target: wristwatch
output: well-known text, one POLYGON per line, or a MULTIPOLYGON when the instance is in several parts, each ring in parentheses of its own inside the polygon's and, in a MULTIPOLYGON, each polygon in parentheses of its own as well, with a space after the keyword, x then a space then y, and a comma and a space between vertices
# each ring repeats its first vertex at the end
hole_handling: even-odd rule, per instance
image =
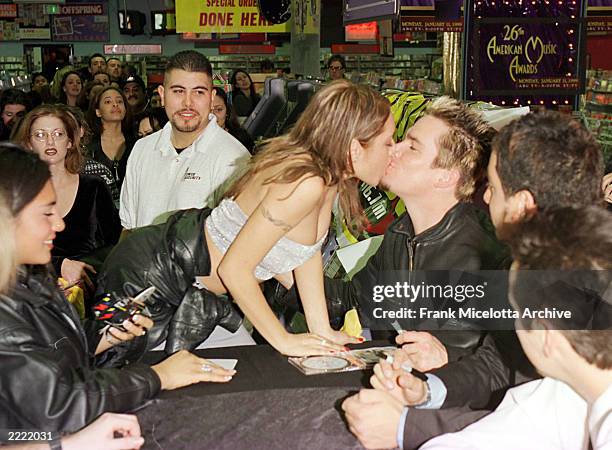
POLYGON ((415 408, 421 408, 429 404, 430 403, 432 398, 431 389, 428 381, 424 381, 424 382, 426 386, 426 396, 425 400, 418 404, 414 405, 411 405, 415 408))

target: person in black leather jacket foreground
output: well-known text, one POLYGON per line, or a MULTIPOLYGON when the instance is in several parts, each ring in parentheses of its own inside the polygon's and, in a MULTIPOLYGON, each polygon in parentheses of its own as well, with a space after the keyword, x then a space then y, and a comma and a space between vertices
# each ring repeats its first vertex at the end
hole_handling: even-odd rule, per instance
MULTIPOLYGON (((408 131, 403 141, 397 143, 396 157, 391 160, 382 181, 384 187, 399 196, 406 206, 406 212, 390 224, 376 253, 358 273, 348 282, 338 279, 325 278, 325 291, 332 317, 342 317, 349 308, 356 307, 362 324, 375 330, 393 330, 391 323, 394 319, 376 319, 375 308, 398 310, 401 306, 412 305, 403 298, 386 298, 381 302, 373 302, 372 285, 389 285, 393 281, 424 275, 423 271, 429 271, 426 276, 432 278, 451 270, 468 272, 506 270, 510 265, 509 249, 496 238, 494 228, 487 214, 470 201, 483 175, 495 130, 475 111, 456 100, 443 97, 431 103, 422 117, 408 131)), ((444 364, 439 360, 448 360, 444 346, 472 350, 482 342, 480 327, 466 320, 428 321, 418 318, 401 318, 395 320, 403 330, 423 329, 442 330, 438 335, 440 352, 431 351, 421 359, 410 361, 415 369, 426 371, 444 364)), ((415 308, 423 306, 424 298, 412 303, 415 308)), ((491 301, 492 294, 486 300, 491 301)))
MULTIPOLYGON (((96 356, 113 351, 114 347, 143 334, 152 326, 152 320, 142 316, 123 323, 127 333, 109 329, 101 335, 97 331, 99 327, 90 322, 80 323, 78 315, 59 290, 50 265, 52 244, 55 234, 65 227, 57 211, 55 194, 47 165, 34 154, 12 144, 0 144, 0 195, 5 196, 14 224, 14 261, 17 265, 17 280, 0 299, 0 429, 25 428, 53 431, 74 431, 84 426, 106 411, 122 412, 134 409, 156 395, 162 389, 172 389, 203 381, 228 381, 234 373, 214 366, 204 360, 186 352, 177 353, 154 367, 134 363, 123 368, 95 368, 96 356)), ((10 255, 2 254, 1 265, 12 264, 10 255)))

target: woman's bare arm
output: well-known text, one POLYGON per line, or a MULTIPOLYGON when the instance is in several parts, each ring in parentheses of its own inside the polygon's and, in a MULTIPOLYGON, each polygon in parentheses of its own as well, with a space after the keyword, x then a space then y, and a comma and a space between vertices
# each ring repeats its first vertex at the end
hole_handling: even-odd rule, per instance
MULTIPOLYGON (((310 335, 292 335, 287 333, 268 305, 259 287, 259 283, 254 274, 254 269, 276 243, 280 239, 311 215, 318 217, 319 210, 326 188, 321 178, 308 178, 291 184, 277 184, 270 186, 266 195, 250 216, 242 229, 224 256, 218 268, 219 276, 234 299, 255 327, 269 343, 282 353, 292 355, 319 354, 336 350, 342 350, 341 346, 322 342, 321 337, 310 335)), ((317 239, 315 227, 309 235, 304 233, 304 240, 317 239)))

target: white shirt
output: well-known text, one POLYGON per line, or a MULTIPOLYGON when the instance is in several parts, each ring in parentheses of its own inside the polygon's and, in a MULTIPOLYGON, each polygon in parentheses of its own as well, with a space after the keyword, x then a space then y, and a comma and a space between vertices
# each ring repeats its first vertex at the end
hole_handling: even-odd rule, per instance
POLYGON ((591 440, 593 450, 612 450, 612 384, 591 406, 589 413, 589 429, 591 440))
POLYGON ((217 125, 215 116, 211 114, 209 118, 210 122, 193 144, 178 154, 171 143, 172 127, 168 122, 163 129, 137 141, 128 160, 125 179, 122 186, 120 202, 120 216, 123 227, 129 229, 149 225, 162 214, 180 209, 200 208, 213 203, 216 192, 237 168, 247 161, 250 155, 246 148, 236 139, 217 125))
POLYGON ((584 450, 588 449, 589 435, 587 428, 587 402, 564 383, 550 378, 545 378, 527 383, 509 390, 501 403, 495 411, 459 432, 446 434, 430 440, 419 449, 424 450, 461 449, 503 450, 525 450, 529 449, 546 450, 584 450))

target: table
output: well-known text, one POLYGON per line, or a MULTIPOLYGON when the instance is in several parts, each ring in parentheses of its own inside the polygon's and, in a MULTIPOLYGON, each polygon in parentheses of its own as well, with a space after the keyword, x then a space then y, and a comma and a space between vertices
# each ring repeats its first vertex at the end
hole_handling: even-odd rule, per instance
MULTIPOLYGON (((144 449, 254 449, 362 449, 361 445, 348 430, 343 420, 340 407, 342 400, 362 387, 367 386, 371 371, 362 371, 306 376, 288 362, 286 358, 268 345, 196 350, 196 355, 207 358, 238 358, 234 379, 228 383, 202 383, 173 391, 165 391, 136 412, 145 438, 144 449)), ((152 352, 145 357, 145 362, 154 364, 164 357, 160 352, 152 352)), ((377 343, 370 343, 354 347, 372 346, 377 343)))

